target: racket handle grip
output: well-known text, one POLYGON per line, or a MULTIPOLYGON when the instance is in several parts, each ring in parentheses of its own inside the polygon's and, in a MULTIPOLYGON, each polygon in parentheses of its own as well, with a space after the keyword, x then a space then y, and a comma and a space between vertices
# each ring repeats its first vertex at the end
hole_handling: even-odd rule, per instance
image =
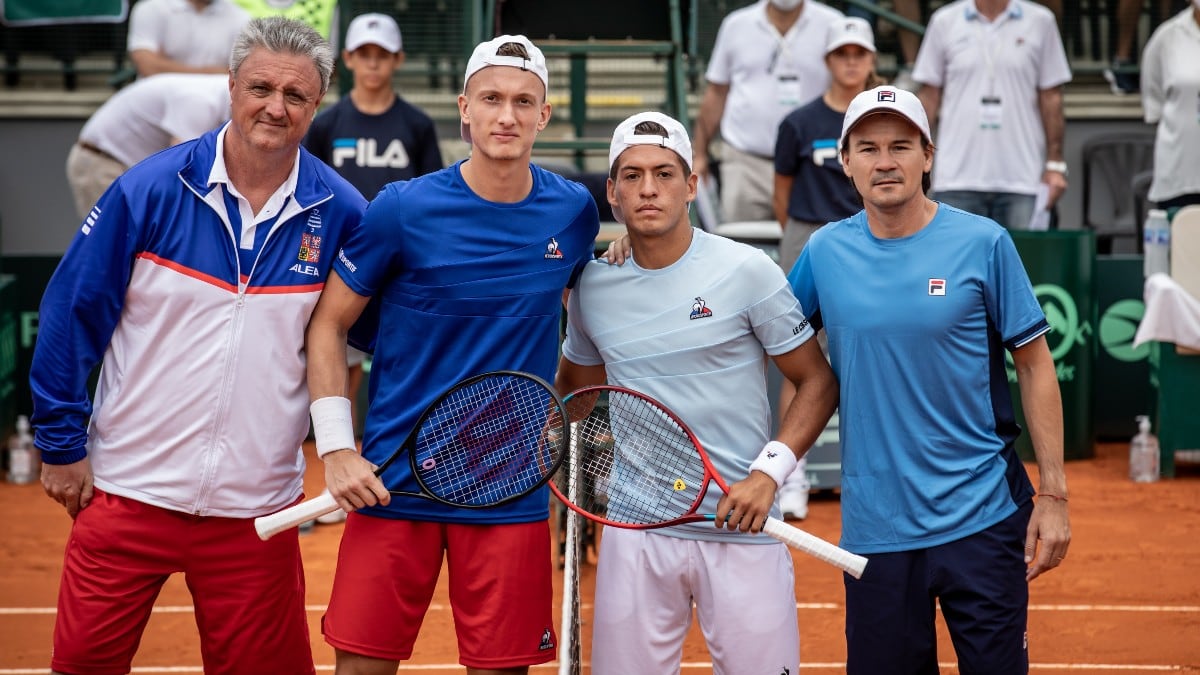
POLYGON ((323 491, 320 495, 270 515, 263 516, 255 519, 255 528, 258 535, 264 541, 285 530, 298 526, 303 523, 339 509, 338 505, 334 497, 327 491, 323 491))
POLYGON ((805 531, 772 517, 768 517, 762 531, 772 537, 794 548, 841 569, 857 579, 861 577, 867 563, 866 558, 850 552, 805 531))

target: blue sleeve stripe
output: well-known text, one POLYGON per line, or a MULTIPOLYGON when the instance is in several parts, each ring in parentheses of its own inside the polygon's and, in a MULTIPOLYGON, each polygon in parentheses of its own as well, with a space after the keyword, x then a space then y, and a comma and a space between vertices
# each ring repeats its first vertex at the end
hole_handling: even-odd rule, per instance
POLYGON ((1006 348, 1010 351, 1020 348, 1031 342, 1040 336, 1049 332, 1051 328, 1044 318, 1033 326, 1019 334, 1014 338, 1006 343, 1006 348))

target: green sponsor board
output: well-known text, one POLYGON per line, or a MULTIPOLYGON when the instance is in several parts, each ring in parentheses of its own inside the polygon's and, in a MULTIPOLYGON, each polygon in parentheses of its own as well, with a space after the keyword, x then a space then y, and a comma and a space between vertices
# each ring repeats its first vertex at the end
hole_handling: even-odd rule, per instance
MULTIPOLYGON (((1095 328, 1097 324, 1094 298, 1095 248, 1093 234, 1089 231, 1051 231, 1047 232, 1013 232, 1012 236, 1051 329, 1046 338, 1054 362, 1063 403, 1064 455, 1067 459, 1089 458, 1093 455, 1093 431, 1092 370, 1096 345, 1095 328)), ((1022 459, 1033 460, 1034 452, 1021 402, 1016 373, 1008 355, 1008 378, 1018 421, 1024 431, 1016 444, 1022 459)))
POLYGON ((125 0, 3 0, 0 4, 0 17, 6 25, 14 26, 29 25, 44 25, 93 22, 118 23, 126 18, 129 3, 125 0))
POLYGON ((57 256, 3 256, 3 269, 13 276, 14 282, 6 306, 11 307, 15 323, 16 345, 16 367, 13 381, 15 396, 16 414, 32 415, 32 405, 28 378, 38 327, 38 309, 45 287, 61 259, 57 256))
POLYGON ((1149 359, 1152 348, 1149 343, 1133 348, 1133 339, 1144 313, 1143 292, 1143 257, 1139 255, 1100 256, 1096 260, 1096 304, 1099 317, 1093 391, 1094 438, 1106 440, 1129 440, 1136 432, 1135 416, 1152 413, 1154 392, 1151 384, 1149 359))
POLYGON ((0 275, 0 441, 6 440, 14 431, 17 414, 17 387, 19 378, 18 331, 16 305, 15 299, 16 281, 12 275, 0 275))

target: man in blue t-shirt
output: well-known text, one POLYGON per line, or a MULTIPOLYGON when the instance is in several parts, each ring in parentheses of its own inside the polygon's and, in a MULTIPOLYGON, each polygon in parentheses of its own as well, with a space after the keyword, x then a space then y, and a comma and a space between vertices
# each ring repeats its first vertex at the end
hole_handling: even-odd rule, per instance
POLYGON ((473 144, 470 158, 443 170, 386 186, 371 203, 360 227, 341 250, 308 328, 309 385, 317 450, 325 464, 326 485, 348 516, 323 635, 336 651, 338 671, 395 674, 399 661, 409 658, 445 558, 461 660, 469 673, 498 670, 517 673, 556 657, 553 627, 548 488, 491 510, 457 509, 417 498, 389 496, 388 487, 416 491, 408 461, 398 461, 378 479, 372 471, 399 447, 424 409, 456 381, 493 370, 521 370, 552 380, 555 371, 563 293, 590 258, 599 223, 595 204, 586 188, 529 163, 536 134, 550 121, 545 57, 526 37, 504 35, 477 46, 467 65, 459 107, 463 138, 473 144), (362 316, 352 338, 374 351, 362 457, 356 452, 346 388, 345 348, 349 331, 362 316))
POLYGON ((815 232, 788 278, 807 316, 827 333, 831 362, 840 383, 843 547, 871 558, 861 580, 845 577, 849 675, 886 672, 937 673, 935 606, 940 602, 963 672, 1018 673, 1027 672, 1026 623, 1029 581, 1063 562, 1070 540, 1066 480, 1063 465, 1061 400, 1054 365, 1044 337, 1049 328, 1009 234, 995 222, 926 198, 933 153, 926 116, 917 97, 887 85, 858 94, 848 107, 839 144, 844 170, 864 200, 865 210, 815 232), (1039 471, 1037 495, 1013 446, 1018 433, 1004 365, 1006 350, 1014 362, 1039 471))

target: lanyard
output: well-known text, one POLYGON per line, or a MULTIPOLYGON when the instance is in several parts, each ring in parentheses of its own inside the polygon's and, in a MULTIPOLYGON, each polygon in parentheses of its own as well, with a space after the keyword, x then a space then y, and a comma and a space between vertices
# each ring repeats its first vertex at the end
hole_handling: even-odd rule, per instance
POLYGON ((981 13, 979 23, 980 43, 983 47, 984 60, 987 77, 989 94, 995 95, 996 89, 996 62, 997 46, 1003 47, 1003 42, 998 35, 1001 29, 1000 22, 1006 18, 1006 11, 990 23, 983 21, 981 13))
MULTIPOLYGON (((781 34, 775 26, 767 19, 765 23, 768 30, 772 35, 776 43, 775 48, 767 68, 767 72, 770 76, 775 74, 776 66, 779 65, 780 57, 784 56, 790 65, 792 60, 786 34, 781 34)), ((803 18, 802 16, 792 27, 789 31, 797 29, 795 28, 803 18)))

